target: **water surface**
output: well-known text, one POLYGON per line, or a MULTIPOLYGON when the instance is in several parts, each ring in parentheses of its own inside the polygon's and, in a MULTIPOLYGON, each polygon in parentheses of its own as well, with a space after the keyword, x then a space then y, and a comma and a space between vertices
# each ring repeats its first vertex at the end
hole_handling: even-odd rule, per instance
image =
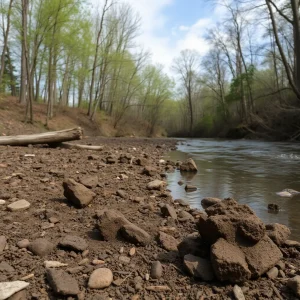
POLYGON ((197 174, 182 175, 179 171, 168 175, 169 188, 174 199, 182 198, 189 201, 192 207, 201 208, 201 200, 205 197, 216 197, 220 198, 233 197, 241 203, 249 205, 265 223, 281 223, 287 225, 292 231, 292 238, 300 240, 300 195, 292 198, 281 198, 275 193, 287 188, 300 191, 299 173, 300 169, 300 145, 295 143, 248 141, 244 140, 234 141, 207 139, 180 140, 177 150, 169 153, 167 158, 174 161, 182 161, 190 157, 194 159, 199 169, 197 174), (197 191, 186 193, 183 186, 178 185, 178 180, 183 180, 185 184, 191 184, 197 186, 197 191), (281 209, 277 214, 269 213, 267 207, 271 202, 279 205, 281 209))

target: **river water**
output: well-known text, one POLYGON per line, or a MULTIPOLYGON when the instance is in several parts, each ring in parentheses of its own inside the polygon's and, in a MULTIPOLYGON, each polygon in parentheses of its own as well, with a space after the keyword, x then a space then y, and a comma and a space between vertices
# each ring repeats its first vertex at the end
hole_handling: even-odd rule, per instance
POLYGON ((192 157, 198 166, 198 174, 183 175, 178 171, 168 174, 168 187, 171 191, 174 199, 184 199, 190 202, 192 207, 201 208, 201 200, 205 197, 214 197, 221 198, 232 197, 240 203, 249 205, 265 223, 279 223, 287 225, 292 231, 292 238, 300 241, 300 195, 289 198, 280 197, 275 193, 287 188, 300 191, 300 145, 293 143, 271 142, 240 140, 235 141, 208 139, 180 139, 177 151, 170 152, 166 158, 175 161, 182 160, 192 157), (279 204, 281 210, 277 213, 269 213, 267 207, 271 203, 279 204), (197 191, 187 193, 184 188, 186 183, 198 187, 197 191), (182 179, 185 184, 181 186, 177 183, 182 179))

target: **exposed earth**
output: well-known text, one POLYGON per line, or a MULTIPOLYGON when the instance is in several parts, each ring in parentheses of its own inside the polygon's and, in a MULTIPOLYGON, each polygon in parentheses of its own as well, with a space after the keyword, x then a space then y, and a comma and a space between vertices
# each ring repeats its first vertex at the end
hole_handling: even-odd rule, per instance
MULTIPOLYGON (((198 299, 298 299, 297 294, 300 290, 300 282, 289 280, 300 274, 299 267, 300 244, 288 240, 288 232, 281 231, 270 239, 264 225, 250 210, 235 203, 210 199, 204 202, 210 221, 203 211, 190 208, 184 201, 173 201, 166 185, 166 175, 180 165, 175 162, 166 162, 161 159, 166 152, 175 147, 176 141, 167 139, 119 138, 94 138, 84 140, 79 143, 105 146, 102 151, 75 150, 43 147, 0 147, 0 296, 2 282, 24 281, 21 291, 6 299, 22 300, 29 299, 80 299, 93 300, 126 299, 134 300, 143 299, 198 299), (258 265, 254 271, 248 259, 243 267, 243 261, 231 264, 228 257, 223 259, 224 269, 220 268, 221 264, 217 259, 218 247, 234 261, 241 247, 237 238, 240 233, 254 244, 267 240, 272 249, 269 274, 261 273, 258 265), (203 241, 199 235, 199 224, 212 221, 214 215, 224 226, 224 233, 220 239, 221 228, 209 227, 202 233, 203 241), (201 243, 185 248, 179 252, 176 246, 188 237, 201 243), (240 210, 242 223, 237 219, 224 217, 227 211, 235 213, 240 210), (194 268, 194 261, 200 258, 204 269, 194 268), (229 203, 235 209, 219 208, 229 203), (211 259, 214 265, 213 271, 210 260, 210 245, 212 249, 211 259), (233 249, 231 253, 227 253, 227 249, 233 249)), ((262 258, 269 254, 267 248, 262 248, 262 258)))

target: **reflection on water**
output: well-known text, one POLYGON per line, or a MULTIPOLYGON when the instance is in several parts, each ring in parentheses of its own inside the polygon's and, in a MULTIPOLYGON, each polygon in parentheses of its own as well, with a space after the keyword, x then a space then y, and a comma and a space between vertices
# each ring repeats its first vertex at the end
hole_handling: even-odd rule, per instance
POLYGON ((194 139, 192 140, 182 140, 183 144, 179 141, 178 150, 169 153, 167 158, 174 161, 186 159, 192 157, 195 161, 199 170, 197 174, 181 174, 177 171, 168 175, 169 188, 172 192, 174 199, 182 198, 188 200, 193 207, 201 208, 201 200, 205 197, 216 197, 220 198, 233 197, 241 203, 249 205, 265 223, 281 223, 287 225, 292 231, 292 238, 300 240, 300 195, 292 198, 281 198, 275 193, 286 188, 294 189, 300 191, 299 173, 300 169, 300 145, 291 143, 281 143, 254 141, 232 141, 205 139, 194 139), (186 193, 183 185, 178 185, 179 180, 198 187, 197 191, 186 193), (278 204, 282 210, 277 214, 268 213, 267 207, 270 203, 278 204))

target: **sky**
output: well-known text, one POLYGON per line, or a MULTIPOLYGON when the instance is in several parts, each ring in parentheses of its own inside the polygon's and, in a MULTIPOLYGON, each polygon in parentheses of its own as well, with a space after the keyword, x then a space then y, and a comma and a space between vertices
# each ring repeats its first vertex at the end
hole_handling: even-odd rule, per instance
MULTIPOLYGON (((204 54, 208 51, 209 46, 205 38, 208 29, 213 26, 222 15, 222 9, 219 7, 215 7, 206 0, 127 0, 141 17, 141 34, 136 41, 146 50, 150 50, 152 54, 152 59, 153 63, 160 63, 164 65, 166 72, 169 72, 174 58, 179 55, 181 50, 188 49, 196 49, 200 54, 204 54)), ((91 0, 95 3, 99 3, 99 0, 91 0)))

